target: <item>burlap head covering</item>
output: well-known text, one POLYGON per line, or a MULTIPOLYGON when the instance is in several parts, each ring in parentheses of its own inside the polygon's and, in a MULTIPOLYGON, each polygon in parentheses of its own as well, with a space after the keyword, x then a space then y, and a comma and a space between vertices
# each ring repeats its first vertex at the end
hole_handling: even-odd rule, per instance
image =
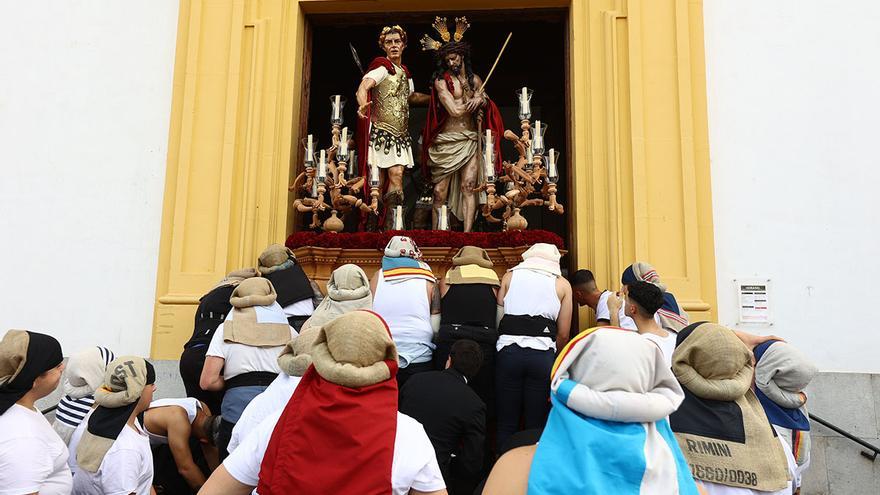
POLYGON ((58 366, 64 360, 61 347, 57 340, 49 335, 21 330, 9 330, 0 342, 0 414, 4 413, 33 388, 34 381, 42 374, 58 366))
POLYGON ((339 267, 332 272, 327 284, 327 295, 314 311, 311 317, 301 327, 305 329, 314 326, 320 326, 340 315, 359 309, 372 309, 372 297, 369 279, 361 268, 353 264, 346 264, 339 267))
POLYGON ((104 382, 95 392, 95 409, 89 417, 87 425, 76 451, 77 462, 80 467, 91 473, 97 472, 106 454, 112 446, 134 411, 145 387, 155 383, 155 371, 152 365, 143 358, 136 356, 121 356, 110 363, 105 373, 104 382))
POLYGON ((672 358, 672 369, 685 391, 685 399, 677 411, 670 416, 670 423, 681 448, 690 464, 695 478, 725 485, 763 491, 775 491, 785 488, 790 477, 786 457, 761 405, 751 388, 753 368, 750 351, 731 330, 715 323, 696 323, 685 328, 677 336, 677 347, 672 358))
POLYGON ((316 326, 304 328, 296 338, 288 342, 284 349, 278 358, 278 363, 281 370, 289 376, 303 376, 308 368, 312 363, 311 350, 320 332, 320 327, 316 326))
POLYGON ((448 285, 465 284, 487 284, 495 286, 500 286, 500 281, 496 272, 492 269, 494 265, 485 250, 474 246, 466 246, 461 248, 452 260, 454 266, 446 272, 445 281, 448 285))
POLYGON ((277 298, 277 294, 273 286, 269 280, 261 277, 254 277, 242 281, 234 290, 230 298, 231 305, 235 308, 247 308, 255 306, 268 306, 275 302, 277 298))
POLYGON ((474 246, 463 246, 452 259, 453 266, 476 265, 480 267, 490 269, 494 267, 494 265, 485 249, 474 246))
POLYGON ((257 272, 259 276, 265 275, 288 268, 294 264, 296 259, 294 253, 288 248, 280 244, 272 244, 265 249, 258 258, 258 263, 257 272))
POLYGON ((218 283, 214 287, 214 289, 225 286, 236 286, 242 281, 257 276, 257 272, 255 268, 244 268, 230 272, 218 283))
POLYGON ((233 309, 223 324, 223 337, 225 341, 258 347, 272 347, 285 345, 290 339, 290 328, 287 320, 280 307, 276 303, 277 296, 274 288, 269 280, 259 277, 254 277, 243 281, 235 288, 230 299, 233 309))
POLYGON ((395 345, 386 323, 378 314, 365 310, 357 310, 338 317, 319 328, 319 332, 312 348, 312 358, 316 371, 326 380, 336 384, 348 387, 362 387, 379 383, 390 378, 391 374, 386 361, 396 362, 398 357, 395 345))

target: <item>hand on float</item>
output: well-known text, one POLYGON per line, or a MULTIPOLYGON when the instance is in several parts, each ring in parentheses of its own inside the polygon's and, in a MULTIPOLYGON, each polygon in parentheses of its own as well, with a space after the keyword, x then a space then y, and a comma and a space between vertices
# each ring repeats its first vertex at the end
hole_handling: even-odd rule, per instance
POLYGON ((357 112, 358 116, 362 119, 366 119, 368 118, 365 112, 367 109, 372 103, 372 101, 369 101, 364 104, 359 106, 357 112))

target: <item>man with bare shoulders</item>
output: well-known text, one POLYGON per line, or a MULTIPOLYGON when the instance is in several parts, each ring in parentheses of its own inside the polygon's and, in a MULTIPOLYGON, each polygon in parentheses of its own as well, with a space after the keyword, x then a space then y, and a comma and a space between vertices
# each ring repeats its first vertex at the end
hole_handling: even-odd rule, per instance
POLYGON ((427 104, 427 95, 415 92, 410 73, 402 61, 403 52, 407 45, 407 33, 402 27, 396 25, 383 28, 377 41, 387 56, 375 58, 369 65, 356 93, 359 120, 358 133, 361 175, 369 178, 369 165, 375 165, 380 171, 380 180, 386 190, 383 198, 385 217, 385 230, 391 230, 393 216, 386 213, 395 207, 404 205, 403 188, 403 169, 413 167, 412 141, 409 132, 409 104, 427 104))
POLYGON ((483 80, 472 72, 470 56, 470 46, 460 40, 468 25, 466 19, 460 18, 456 20, 455 41, 450 41, 436 48, 436 59, 437 67, 432 77, 431 94, 428 118, 423 138, 423 164, 429 165, 433 188, 433 227, 438 228, 437 210, 446 203, 450 212, 463 223, 464 232, 472 231, 477 212, 478 194, 473 190, 483 182, 485 174, 480 143, 482 129, 491 128, 495 150, 493 166, 497 169, 500 162, 500 138, 503 132, 503 126, 497 109, 482 90, 483 80))
POLYGON ((522 254, 523 262, 512 268, 503 276, 497 296, 498 313, 500 317, 496 347, 496 381, 497 445, 503 447, 510 436, 519 430, 521 425, 526 429, 539 429, 543 427, 549 410, 550 374, 557 352, 563 348, 569 340, 572 310, 572 290, 568 281, 562 276, 559 262, 561 255, 554 244, 536 243, 522 254))

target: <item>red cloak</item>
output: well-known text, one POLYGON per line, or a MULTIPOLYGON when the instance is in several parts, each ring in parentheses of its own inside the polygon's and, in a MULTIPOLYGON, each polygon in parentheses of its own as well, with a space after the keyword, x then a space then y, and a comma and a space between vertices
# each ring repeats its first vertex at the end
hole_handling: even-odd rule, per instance
MULTIPOLYGON (((428 150, 441 131, 449 115, 437 96, 434 84, 432 84, 426 124, 422 136, 421 168, 425 178, 431 179, 428 163, 428 150)), ((492 131, 494 139, 495 155, 495 166, 496 176, 500 174, 502 169, 501 141, 504 131, 504 125, 498 107, 489 99, 484 109, 483 131, 488 128, 492 131)), ((450 74, 446 71, 443 76, 449 91, 454 92, 454 84, 450 74)))
POLYGON ((292 493, 313 494, 345 494, 386 495, 392 493, 392 466, 397 424, 397 361, 385 360, 390 372, 390 378, 377 384, 356 388, 347 387, 330 382, 319 375, 312 364, 306 372, 284 410, 272 434, 261 466, 257 491, 263 495, 284 495, 292 493))

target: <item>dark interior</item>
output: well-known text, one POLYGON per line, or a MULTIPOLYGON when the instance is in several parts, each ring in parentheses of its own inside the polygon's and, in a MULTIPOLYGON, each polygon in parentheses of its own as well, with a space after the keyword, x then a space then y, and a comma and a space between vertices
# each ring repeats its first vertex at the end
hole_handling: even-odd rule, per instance
MULTIPOLYGON (((356 90, 362 76, 351 55, 349 43, 355 47, 365 69, 374 57, 384 55, 377 43, 378 34, 385 25, 400 24, 408 33, 408 44, 402 59, 412 74, 416 91, 427 93, 435 64, 433 52, 423 52, 418 41, 425 33, 439 40, 431 25, 435 15, 447 16, 452 32, 455 16, 467 15, 471 25, 464 38, 471 46, 473 72, 485 78, 508 33, 513 32, 511 40, 487 86, 487 92, 502 112, 506 129, 520 133, 515 91, 525 85, 535 90, 532 100, 532 121, 538 119, 549 125, 545 138, 548 148, 554 148, 561 156, 558 200, 566 205, 566 215, 551 214, 538 207, 526 208, 522 213, 529 222, 529 228, 553 231, 568 241, 568 223, 565 218, 570 212, 568 178, 566 76, 566 11, 562 10, 375 15, 318 15, 309 17, 311 37, 311 60, 306 65, 305 86, 309 100, 304 101, 308 132, 314 134, 320 147, 326 147, 330 141, 330 95, 343 94, 348 100, 344 110, 345 124, 352 133, 356 127, 356 90)), ((405 191, 410 217, 415 202, 422 193, 419 138, 426 119, 426 107, 410 107, 410 131, 413 139, 416 167, 406 174, 405 191)), ((500 230, 500 224, 486 224, 479 215, 475 230, 500 230)), ((503 151, 505 160, 512 161, 516 156, 513 146, 505 141, 503 151)), ((303 215, 297 222, 297 230, 304 230, 310 219, 303 215)), ((346 231, 356 230, 356 222, 348 222, 346 231)), ((299 163, 295 166, 301 167, 302 149, 297 146, 299 163)))

